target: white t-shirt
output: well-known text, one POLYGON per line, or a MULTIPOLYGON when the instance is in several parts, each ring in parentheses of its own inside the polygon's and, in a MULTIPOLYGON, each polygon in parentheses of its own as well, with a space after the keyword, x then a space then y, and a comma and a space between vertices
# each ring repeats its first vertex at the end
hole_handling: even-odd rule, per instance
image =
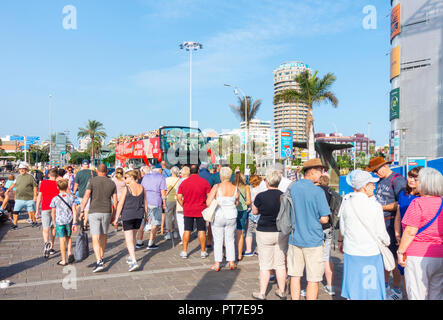
MULTIPOLYGON (((279 190, 284 193, 288 188, 292 181, 286 178, 287 177, 282 177, 278 187, 279 190)), ((257 194, 268 190, 266 184, 266 183, 263 179, 260 184, 257 188, 257 194)))

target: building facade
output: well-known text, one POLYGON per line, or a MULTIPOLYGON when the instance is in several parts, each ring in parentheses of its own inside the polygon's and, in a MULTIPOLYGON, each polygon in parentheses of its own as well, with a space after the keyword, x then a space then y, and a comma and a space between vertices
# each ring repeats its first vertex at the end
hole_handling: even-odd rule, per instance
POLYGON ((443 38, 443 0, 392 0, 391 23, 391 66, 390 79, 391 83, 390 102, 390 119, 391 123, 390 144, 390 156, 394 164, 404 165, 409 157, 423 156, 430 160, 443 156, 443 50, 442 46, 443 38))
MULTIPOLYGON (((278 133, 280 129, 285 129, 293 131, 293 140, 299 142, 306 142, 306 120, 308 113, 308 106, 302 103, 279 103, 274 105, 275 151, 278 155, 279 145, 279 140, 278 133)), ((274 96, 283 91, 289 89, 293 89, 297 90, 298 86, 294 79, 295 76, 306 70, 311 71, 307 64, 300 62, 285 62, 273 71, 274 91, 274 96)))
MULTIPOLYGON (((248 140, 249 150, 251 150, 253 145, 259 146, 263 146, 262 153, 261 151, 262 155, 266 155, 272 157, 272 153, 274 148, 273 137, 271 126, 271 121, 265 121, 257 119, 249 120, 249 129, 248 140)), ((243 132, 247 129, 244 121, 240 123, 240 128, 243 132)))

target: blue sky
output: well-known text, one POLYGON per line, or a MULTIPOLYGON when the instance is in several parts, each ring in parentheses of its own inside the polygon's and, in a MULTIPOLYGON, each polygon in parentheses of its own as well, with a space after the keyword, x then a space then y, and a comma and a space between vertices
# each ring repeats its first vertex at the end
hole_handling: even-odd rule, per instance
POLYGON ((246 94, 263 101, 258 119, 273 120, 273 70, 285 61, 301 61, 307 63, 322 76, 330 71, 338 78, 332 89, 340 100, 337 110, 326 104, 317 106, 314 112, 316 132, 335 132, 334 123, 344 136, 367 131, 371 121, 370 136, 380 145, 387 143, 389 131, 389 21, 389 1, 381 0, 171 0, 107 0, 61 0, 31 1, 2 1, 0 13, 0 102, 2 122, 0 136, 15 134, 48 137, 49 127, 49 94, 53 95, 53 131, 69 130, 71 138, 75 143, 78 128, 86 125, 88 119, 101 120, 110 138, 119 134, 138 133, 165 125, 187 125, 189 117, 189 54, 177 46, 184 41, 199 41, 205 48, 193 55, 193 118, 198 121, 201 129, 213 128, 217 130, 239 128, 239 121, 229 109, 229 104, 238 102, 231 89, 222 85, 227 83, 240 87, 246 94), (77 30, 64 30, 62 9, 67 5, 74 5, 77 10, 77 30), (377 29, 363 29, 363 7, 373 5, 377 10, 377 29))

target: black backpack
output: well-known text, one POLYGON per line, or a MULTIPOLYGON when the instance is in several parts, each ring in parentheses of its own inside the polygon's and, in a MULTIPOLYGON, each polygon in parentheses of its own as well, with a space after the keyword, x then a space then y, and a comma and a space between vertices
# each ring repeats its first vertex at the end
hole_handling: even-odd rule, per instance
POLYGON ((330 201, 331 219, 330 223, 334 229, 338 229, 339 227, 339 219, 338 215, 340 207, 342 202, 342 198, 339 193, 338 193, 334 190, 332 188, 328 188, 328 192, 331 198, 330 201))

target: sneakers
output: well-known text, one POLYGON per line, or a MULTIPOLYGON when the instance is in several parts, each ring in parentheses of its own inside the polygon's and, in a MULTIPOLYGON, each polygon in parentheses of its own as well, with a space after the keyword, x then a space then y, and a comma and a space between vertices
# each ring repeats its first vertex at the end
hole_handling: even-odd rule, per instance
POLYGON ((151 244, 153 245, 148 246, 150 245, 147 246, 146 250, 157 250, 159 247, 155 244, 151 244))
POLYGON ((266 300, 266 296, 261 294, 257 292, 254 292, 252 295, 253 298, 257 300, 266 300))
POLYGON ((204 259, 208 257, 209 255, 206 251, 202 251, 204 252, 201 252, 201 259, 204 259))
POLYGON ((144 232, 147 232, 151 230, 151 226, 152 225, 149 224, 145 225, 144 230, 144 232))
POLYGON ((166 239, 164 240, 171 240, 171 233, 169 232, 167 232, 164 238, 166 239))
POLYGON ((401 289, 398 289, 392 288, 389 295, 387 295, 387 300, 403 300, 403 295, 401 289))
POLYGON ((10 228, 10 230, 17 230, 18 228, 18 226, 13 224, 10 228))
POLYGON ((303 289, 302 291, 301 289, 300 296, 305 297, 306 297, 306 290, 303 289))
POLYGON ((44 249, 44 253, 43 251, 44 258, 48 259, 50 254, 49 252, 50 250, 50 244, 48 241, 46 244, 45 242, 44 249))
POLYGON ((275 293, 276 296, 280 298, 280 300, 286 300, 287 298, 285 292, 281 292, 278 290, 276 290, 275 293))
POLYGON ((178 239, 179 235, 179 233, 175 231, 173 234, 174 239, 178 239))
POLYGON ((326 286, 328 285, 324 286, 324 291, 329 294, 329 295, 334 296, 335 294, 334 288, 331 286, 326 286))
POLYGON ((93 273, 99 272, 103 270, 104 270, 104 264, 103 259, 101 260, 100 261, 96 263, 96 267, 93 269, 93 273))
POLYGON ((128 256, 126 259, 126 263, 129 265, 133 262, 131 258, 131 257, 128 256))
POLYGON ((38 227, 38 223, 36 222, 32 222, 31 227, 33 228, 38 227))
POLYGON ((30 224, 34 223, 33 222, 32 219, 27 219, 27 223, 30 224))
POLYGON ((49 250, 49 254, 52 255, 54 255, 56 252, 53 248, 49 250))
POLYGON ((139 267, 138 263, 135 261, 131 261, 130 265, 129 263, 129 267, 128 271, 131 272, 137 270, 139 267))
POLYGON ((246 252, 242 255, 245 257, 250 257, 254 256, 254 253, 252 252, 246 252))
POLYGON ((188 257, 187 252, 183 251, 180 253, 180 257, 184 259, 187 259, 188 257))
POLYGON ((143 247, 144 245, 143 241, 141 244, 137 243, 136 244, 136 249, 139 249, 143 247))

